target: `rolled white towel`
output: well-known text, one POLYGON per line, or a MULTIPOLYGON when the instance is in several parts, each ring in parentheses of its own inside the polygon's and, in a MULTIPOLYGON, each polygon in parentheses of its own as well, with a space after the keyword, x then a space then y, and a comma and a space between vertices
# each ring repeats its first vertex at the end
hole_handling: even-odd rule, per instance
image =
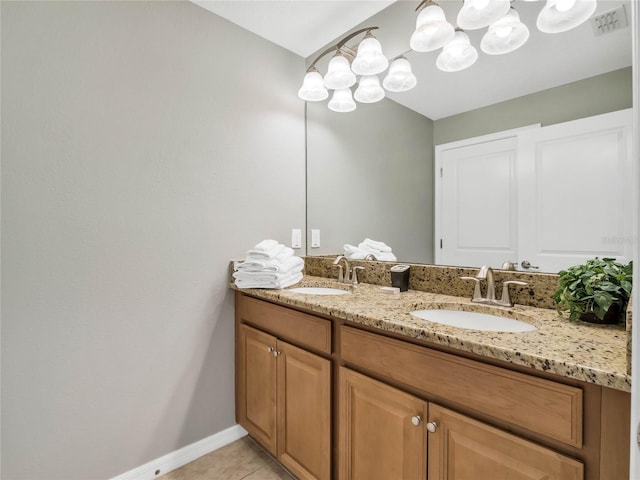
POLYGON ((383 242, 379 241, 376 241, 368 238, 364 238, 366 239, 362 242, 370 248, 376 250, 380 252, 388 253, 392 252, 392 248, 387 245, 383 242))
POLYGON ((300 272, 295 272, 278 279, 236 279, 235 283, 238 288, 253 288, 276 289, 280 289, 288 287, 297 283, 303 278, 303 274, 300 272))

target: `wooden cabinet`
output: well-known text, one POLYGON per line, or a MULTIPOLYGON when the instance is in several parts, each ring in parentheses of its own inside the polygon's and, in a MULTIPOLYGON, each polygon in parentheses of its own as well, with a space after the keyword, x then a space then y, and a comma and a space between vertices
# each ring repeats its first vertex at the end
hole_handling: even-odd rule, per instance
POLYGON ((424 480, 426 472, 426 457, 427 453, 424 423, 427 416, 427 403, 423 400, 348 369, 341 367, 339 376, 340 392, 339 422, 340 426, 339 439, 339 479, 344 480, 424 480))
POLYGON ((340 368, 340 388, 339 479, 344 480, 471 480, 485 479, 498 480, 583 480, 583 469, 581 462, 433 403, 429 403, 417 397, 346 368, 340 368))
POLYGON ((482 359, 462 357, 455 352, 438 350, 423 342, 407 340, 350 324, 342 320, 325 318, 236 293, 236 421, 298 479, 335 480, 624 480, 629 466, 630 395, 625 392, 482 359))
POLYGON ((437 405, 429 403, 429 421, 436 431, 428 433, 428 480, 476 480, 480 479, 503 480, 582 480, 584 473, 583 464, 576 460, 559 454, 554 451, 437 405))
POLYGON ((238 423, 257 441, 299 479, 327 480, 331 478, 331 361, 286 342, 275 336, 240 322, 237 326, 236 375, 236 415, 238 423))

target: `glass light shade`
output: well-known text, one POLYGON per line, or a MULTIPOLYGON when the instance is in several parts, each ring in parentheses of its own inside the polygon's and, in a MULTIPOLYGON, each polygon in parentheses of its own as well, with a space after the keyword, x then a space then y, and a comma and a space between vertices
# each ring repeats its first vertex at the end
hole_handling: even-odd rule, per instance
POLYGON ((528 28, 520 20, 519 14, 512 8, 506 15, 494 23, 490 25, 488 30, 483 37, 480 46, 483 52, 492 55, 497 55, 511 52, 522 46, 528 39, 530 34, 528 28))
POLYGON ((351 68, 354 73, 358 75, 375 75, 386 70, 389 64, 388 61, 384 55, 380 43, 373 37, 365 37, 360 43, 357 50, 357 54, 351 65, 351 68))
POLYGON ((328 108, 333 111, 342 113, 345 112, 350 112, 356 109, 356 105, 349 88, 335 90, 333 95, 331 99, 328 104, 328 108))
POLYGON ((356 77, 350 68, 348 59, 340 54, 336 54, 330 61, 328 65, 328 70, 324 77, 324 86, 329 89, 344 89, 350 87, 356 83, 356 77))
POLYGON ((464 0, 464 4, 458 14, 457 19, 457 24, 460 28, 468 30, 484 28, 495 22, 506 14, 510 8, 510 0, 464 0))
POLYGON ((440 70, 448 72, 456 72, 468 68, 477 60, 478 56, 477 50, 470 43, 468 35, 462 31, 456 31, 453 40, 443 47, 442 51, 437 58, 436 65, 440 70))
POLYGON ((402 92, 410 90, 417 84, 417 80, 415 76, 412 72, 411 66, 408 60, 403 57, 401 57, 394 60, 391 64, 387 75, 383 81, 383 85, 386 90, 393 92, 402 92))
POLYGON ((437 5, 430 5, 421 10, 416 21, 416 29, 410 39, 410 46, 412 50, 419 52, 429 52, 441 48, 447 43, 453 39, 454 33, 454 27, 446 21, 445 15, 441 7, 437 5))
POLYGON ((539 30, 545 33, 558 33, 570 30, 574 28, 588 20, 594 12, 596 8, 596 0, 547 0, 546 4, 541 11, 537 19, 537 26, 539 30))
POLYGON ((328 92, 323 83, 323 79, 319 72, 312 70, 307 73, 304 78, 302 87, 299 89, 298 94, 299 98, 306 101, 321 101, 328 98, 328 92))
POLYGON ((379 79, 376 75, 369 76, 361 76, 358 87, 354 94, 354 99, 361 103, 374 103, 382 100, 385 96, 384 90, 380 85, 379 79))

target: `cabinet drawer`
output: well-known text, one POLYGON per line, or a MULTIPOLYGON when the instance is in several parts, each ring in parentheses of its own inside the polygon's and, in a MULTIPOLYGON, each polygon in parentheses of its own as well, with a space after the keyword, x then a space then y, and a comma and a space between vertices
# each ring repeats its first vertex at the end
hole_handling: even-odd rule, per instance
POLYGON ((241 296, 241 301, 237 302, 236 311, 240 317, 240 321, 252 324, 281 338, 327 354, 331 354, 331 322, 327 320, 286 308, 278 306, 246 296, 241 296))
POLYGON ((364 368, 370 371, 418 389, 428 395, 434 395, 493 417, 528 429, 578 448, 582 448, 582 436, 583 398, 581 389, 448 354, 349 327, 343 326, 341 332, 341 356, 346 363, 364 368))

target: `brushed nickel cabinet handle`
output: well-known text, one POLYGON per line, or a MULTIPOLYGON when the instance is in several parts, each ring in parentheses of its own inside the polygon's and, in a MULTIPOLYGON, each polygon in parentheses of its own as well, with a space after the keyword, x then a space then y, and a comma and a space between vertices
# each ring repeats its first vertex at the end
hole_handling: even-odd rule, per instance
POLYGON ((422 420, 420 416, 416 415, 411 418, 411 421, 414 426, 418 426, 421 424, 422 420))
POLYGON ((437 431, 438 425, 436 422, 428 422, 426 426, 427 426, 427 430, 431 433, 435 433, 437 431))

